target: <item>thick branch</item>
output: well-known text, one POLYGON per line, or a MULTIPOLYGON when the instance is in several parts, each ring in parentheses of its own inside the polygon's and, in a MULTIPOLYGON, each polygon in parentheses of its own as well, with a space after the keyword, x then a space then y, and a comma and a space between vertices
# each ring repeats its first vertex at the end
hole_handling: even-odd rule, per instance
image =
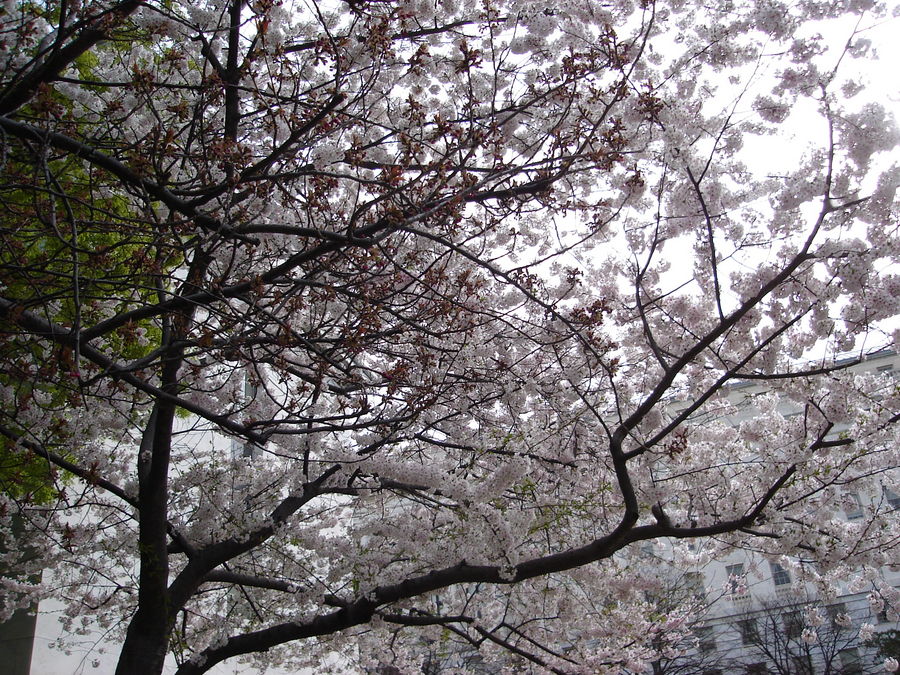
POLYGON ((130 496, 119 486, 97 475, 95 471, 85 469, 55 453, 48 450, 38 443, 25 439, 22 435, 0 424, 0 433, 31 452, 45 459, 52 464, 80 478, 90 485, 95 485, 111 493, 133 507, 137 507, 138 502, 135 498, 130 496))
POLYGON ((28 102, 42 84, 52 82, 56 76, 69 66, 79 57, 101 41, 107 38, 112 30, 120 25, 143 4, 142 0, 126 0, 90 19, 90 23, 66 46, 52 49, 46 57, 39 56, 37 64, 24 76, 10 84, 0 96, 0 115, 7 115, 28 102))
POLYGON ((266 540, 295 513, 306 504, 324 492, 323 486, 330 477, 340 470, 340 465, 334 465, 325 471, 314 481, 304 484, 300 494, 287 497, 275 508, 266 520, 266 524, 240 537, 234 537, 205 546, 194 554, 185 568, 172 583, 169 590, 171 601, 170 612, 172 616, 181 609, 198 587, 212 575, 221 573, 212 571, 217 567, 257 547, 266 540))
MULTIPOLYGON (((481 565, 469 565, 464 562, 392 585, 378 587, 355 601, 346 603, 340 610, 326 615, 319 615, 306 624, 284 624, 230 638, 224 647, 204 651, 202 665, 190 663, 184 665, 177 671, 177 675, 194 675, 205 672, 215 664, 227 658, 254 651, 261 651, 286 642, 335 632, 368 622, 380 606, 429 593, 457 584, 466 583, 489 583, 507 585, 533 578, 583 566, 609 557, 629 543, 666 536, 680 538, 718 535, 748 527, 759 517, 777 493, 797 470, 792 465, 767 491, 765 495, 742 517, 702 528, 688 528, 665 526, 658 524, 633 527, 626 532, 616 531, 583 547, 526 561, 517 565, 511 575, 504 574, 500 567, 481 565)), ((342 604, 334 601, 330 604, 342 604)))
POLYGON ((225 570, 214 570, 206 575, 203 580, 204 583, 214 583, 218 582, 280 591, 289 593, 296 591, 296 585, 290 583, 279 579, 273 579, 246 574, 225 570))
POLYGON ((4 298, 0 298, 0 317, 22 328, 28 333, 74 349, 79 343, 81 356, 101 367, 108 376, 128 383, 138 390, 148 394, 157 400, 166 401, 195 414, 214 423, 223 429, 241 436, 261 445, 265 444, 266 438, 229 419, 227 416, 214 414, 205 408, 170 393, 139 378, 92 346, 79 342, 78 336, 71 331, 50 322, 32 313, 21 309, 20 305, 4 298))
POLYGON ((82 142, 60 133, 48 131, 0 115, 0 128, 15 137, 38 142, 70 153, 112 174, 123 183, 163 203, 171 210, 189 218, 204 230, 239 239, 248 243, 255 243, 255 240, 234 231, 234 229, 215 218, 198 211, 195 206, 177 197, 166 188, 141 175, 118 160, 82 142))

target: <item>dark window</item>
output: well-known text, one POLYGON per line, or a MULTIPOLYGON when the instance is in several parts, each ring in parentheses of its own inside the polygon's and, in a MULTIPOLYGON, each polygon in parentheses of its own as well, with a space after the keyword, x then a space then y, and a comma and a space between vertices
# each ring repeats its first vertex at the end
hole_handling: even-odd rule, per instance
POLYGON ((900 496, 887 487, 884 487, 884 498, 893 510, 900 509, 900 496))
POLYGON ((826 610, 832 622, 841 625, 842 621, 846 622, 847 614, 846 604, 842 603, 835 603, 835 604, 827 606, 826 610))
POLYGON ((704 586, 702 573, 698 572, 690 572, 685 574, 684 579, 684 583, 691 596, 695 599, 703 603, 706 603, 706 594, 704 586))
POLYGON ((714 651, 716 648, 716 640, 714 630, 712 627, 701 627, 696 630, 696 635, 698 639, 698 650, 702 653, 708 653, 714 651))
POLYGON ((842 675, 862 675, 862 664, 857 648, 843 649, 839 653, 839 657, 841 664, 841 671, 842 675))
POLYGON ((743 620, 738 622, 738 626, 743 645, 755 644, 759 642, 759 637, 757 624, 757 620, 754 618, 743 620))
POLYGON ((799 638, 802 633, 804 624, 800 611, 791 611, 783 615, 783 621, 786 634, 789 639, 799 638))
POLYGON ((773 585, 778 586, 790 584, 791 580, 789 572, 779 564, 775 562, 770 562, 770 568, 772 573, 773 585))
POLYGON ((791 672, 795 675, 814 675, 811 657, 808 653, 801 655, 795 655, 791 657, 791 662, 792 668, 791 672))
POLYGON ((744 584, 744 566, 741 562, 737 564, 729 565, 726 566, 726 570, 728 577, 728 589, 731 594, 738 594, 738 592, 744 584))
POLYGON ((853 520, 859 519, 863 517, 863 507, 859 496, 856 492, 844 494, 844 509, 848 519, 853 520))
POLYGON ((769 671, 765 663, 761 662, 747 665, 746 670, 746 675, 767 675, 769 671))

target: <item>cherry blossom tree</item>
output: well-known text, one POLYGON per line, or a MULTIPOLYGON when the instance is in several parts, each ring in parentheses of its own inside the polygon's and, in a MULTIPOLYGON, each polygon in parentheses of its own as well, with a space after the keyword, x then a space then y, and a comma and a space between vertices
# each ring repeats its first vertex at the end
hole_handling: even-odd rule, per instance
POLYGON ((855 58, 868 56, 867 28, 886 18, 877 1, 685 1, 377 0, 8 1, 0 10, 2 179, 0 186, 0 432, 12 471, 27 471, 33 488, 4 491, 0 513, 6 531, 13 516, 26 523, 20 538, 47 571, 40 585, 4 578, 7 609, 50 594, 68 601, 68 630, 97 626, 121 637, 120 673, 160 673, 169 657, 180 675, 198 674, 229 658, 316 666, 324 657, 355 670, 379 664, 415 670, 434 646, 454 641, 490 660, 556 673, 638 671, 678 650, 693 620, 690 606, 657 612, 633 557, 643 544, 709 538, 721 553, 736 546, 794 558, 810 579, 827 585, 855 571, 884 594, 876 569, 896 558, 900 528, 881 491, 898 492, 898 389, 887 377, 852 375, 846 367, 897 342, 888 320, 898 312, 896 168, 888 162, 898 134, 886 110, 869 98, 855 58), (736 427, 730 386, 748 380, 766 387, 736 427), (840 501, 848 487, 867 498, 863 520, 846 523, 840 501), (787 401, 802 414, 784 417, 777 407, 787 401))
POLYGON ((854 625, 853 618, 843 607, 834 605, 824 608, 815 607, 813 602, 796 600, 790 603, 769 598, 761 603, 761 608, 751 619, 747 633, 748 653, 743 656, 744 671, 748 662, 757 662, 762 658, 769 670, 781 674, 796 673, 810 675, 817 673, 824 675, 854 671, 860 674, 886 672, 881 664, 868 664, 858 651, 861 647, 859 637, 864 630, 872 628, 871 624, 854 625))

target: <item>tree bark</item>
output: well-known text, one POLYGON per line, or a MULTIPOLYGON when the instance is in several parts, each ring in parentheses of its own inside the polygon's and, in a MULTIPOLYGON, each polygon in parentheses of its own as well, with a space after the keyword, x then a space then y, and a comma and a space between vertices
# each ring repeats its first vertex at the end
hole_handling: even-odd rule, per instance
MULTIPOLYGON (((168 402, 157 401, 152 412, 142 440, 138 461, 139 491, 139 554, 140 564, 138 598, 138 607, 129 625, 116 671, 117 675, 160 674, 163 669, 170 633, 168 580, 169 574, 166 527, 167 519, 167 479, 175 406, 168 402)), ((163 375, 164 387, 170 387, 181 359, 172 359, 166 364, 163 375)))

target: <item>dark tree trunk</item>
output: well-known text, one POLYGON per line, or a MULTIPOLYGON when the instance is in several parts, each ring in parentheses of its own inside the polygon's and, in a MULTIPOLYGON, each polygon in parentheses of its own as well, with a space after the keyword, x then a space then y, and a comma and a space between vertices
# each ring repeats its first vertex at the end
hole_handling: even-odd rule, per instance
MULTIPOLYGON (((138 607, 129 625, 116 671, 117 675, 157 675, 162 672, 171 630, 168 585, 169 572, 166 525, 167 521, 167 480, 175 407, 172 403, 157 401, 150 416, 139 451, 138 464, 139 490, 139 552, 140 564, 138 598, 138 607)), ((171 360, 164 369, 163 382, 174 382, 179 360, 171 360)))

